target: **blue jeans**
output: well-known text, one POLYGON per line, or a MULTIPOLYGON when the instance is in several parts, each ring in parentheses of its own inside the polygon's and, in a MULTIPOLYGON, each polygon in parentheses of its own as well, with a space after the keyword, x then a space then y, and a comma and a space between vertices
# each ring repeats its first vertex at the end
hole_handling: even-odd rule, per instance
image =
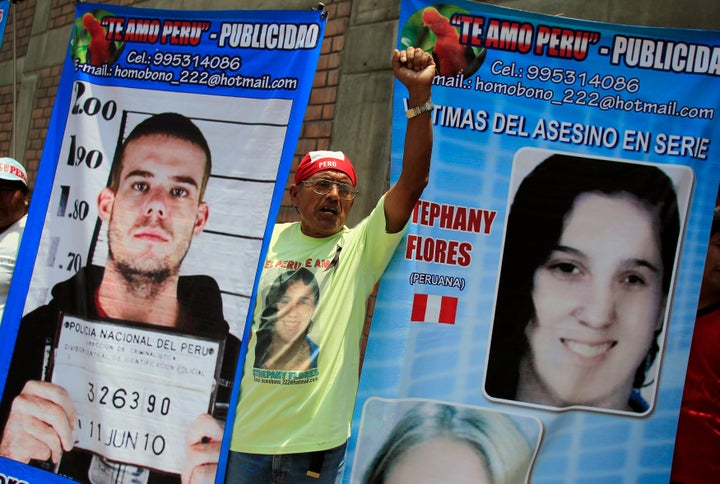
POLYGON ((347 442, 338 447, 324 451, 307 453, 268 455, 237 452, 230 451, 227 466, 225 484, 298 484, 302 483, 323 484, 338 484, 342 483, 347 442))

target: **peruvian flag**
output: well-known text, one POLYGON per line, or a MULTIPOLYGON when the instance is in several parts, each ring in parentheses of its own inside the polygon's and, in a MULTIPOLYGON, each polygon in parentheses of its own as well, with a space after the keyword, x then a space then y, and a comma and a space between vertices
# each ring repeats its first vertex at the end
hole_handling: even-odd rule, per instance
POLYGON ((458 302, 458 298, 454 297, 429 295, 425 294, 414 294, 411 318, 411 322, 429 322, 449 324, 455 324, 456 315, 458 302))

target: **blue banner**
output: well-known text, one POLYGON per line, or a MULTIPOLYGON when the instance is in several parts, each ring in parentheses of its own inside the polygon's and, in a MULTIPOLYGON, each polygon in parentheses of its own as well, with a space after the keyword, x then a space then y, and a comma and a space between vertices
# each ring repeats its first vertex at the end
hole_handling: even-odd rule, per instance
POLYGON ((77 3, 76 18, 35 186, 26 228, 0 333, 3 348, 0 364, 4 390, 0 418, 5 431, 1 448, 0 476, 30 482, 67 482, 64 476, 83 482, 143 482, 160 477, 174 482, 216 472, 218 481, 223 480, 225 459, 234 410, 233 385, 248 308, 253 306, 253 286, 269 221, 276 218, 310 92, 324 33, 323 11, 169 11, 77 3))
POLYGON ((10 0, 0 0, 0 47, 2 44, 2 40, 4 36, 5 28, 7 22, 7 18, 9 14, 10 6, 10 0))
MULTIPOLYGON (((360 382, 346 472, 348 482, 375 482, 402 468, 427 475, 435 462, 451 473, 458 465, 432 436, 446 436, 470 442, 486 456, 481 466, 497 482, 668 482, 679 409, 711 221, 718 191, 720 168, 712 152, 720 142, 716 123, 720 66, 720 37, 717 32, 621 26, 540 15, 462 1, 449 4, 404 0, 401 7, 398 48, 414 46, 433 52, 439 70, 433 89, 434 146, 430 181, 411 218, 407 237, 381 281, 360 382), (502 440, 509 427, 517 438, 502 440), (489 421, 502 422, 491 432, 489 421)), ((407 100, 395 95, 391 179, 400 173, 407 100)))

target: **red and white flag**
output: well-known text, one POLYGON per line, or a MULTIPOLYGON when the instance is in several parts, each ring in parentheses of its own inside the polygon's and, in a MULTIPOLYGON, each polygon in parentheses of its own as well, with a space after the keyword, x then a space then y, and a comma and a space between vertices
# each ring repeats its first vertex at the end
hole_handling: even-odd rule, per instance
POLYGON ((425 294, 415 294, 414 296, 411 317, 411 322, 429 322, 449 324, 455 324, 458 301, 456 297, 429 295, 425 294))

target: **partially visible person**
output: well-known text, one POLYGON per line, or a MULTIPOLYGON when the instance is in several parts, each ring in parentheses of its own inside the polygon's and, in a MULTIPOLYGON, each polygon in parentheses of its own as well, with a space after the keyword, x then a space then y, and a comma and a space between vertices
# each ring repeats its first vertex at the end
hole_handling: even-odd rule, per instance
POLYGON ((26 223, 29 200, 28 178, 25 168, 18 161, 4 156, 0 161, 0 322, 2 319, 10 285, 15 266, 19 246, 26 223))
POLYGON ((510 209, 485 381, 485 392, 491 397, 560 408, 578 406, 641 413, 648 411, 650 406, 639 391, 655 381, 647 375, 657 356, 680 230, 677 197, 672 181, 662 170, 653 166, 556 154, 541 162, 520 184, 510 209))
POLYGON ((494 411, 436 403, 423 402, 410 409, 393 428, 369 465, 362 480, 362 484, 432 484, 444 482, 456 484, 520 484, 528 480, 533 454, 533 448, 526 437, 507 415, 494 411))
POLYGON ((677 431, 671 477, 672 482, 685 484, 714 483, 720 482, 720 207, 715 207, 701 286, 699 302, 692 340, 677 431))
POLYGON ((316 368, 319 354, 319 346, 308 336, 312 323, 312 316, 319 302, 319 287, 312 272, 304 267, 297 270, 291 270, 280 275, 271 286, 266 297, 265 306, 257 334, 255 368, 297 370, 305 370, 316 368))
MULTIPOLYGON (((193 241, 205 228, 209 215, 209 207, 204 196, 211 169, 211 154, 205 137, 191 120, 178 113, 160 113, 145 119, 134 128, 119 148, 113 160, 109 185, 99 193, 97 201, 99 217, 107 226, 108 258, 104 267, 89 265, 80 269, 73 277, 54 286, 51 301, 25 315, 21 321, 0 408, 1 441, 0 455, 24 463, 36 464, 82 482, 103 483, 208 483, 214 480, 223 432, 221 422, 206 412, 197 416, 186 432, 184 468, 181 474, 165 473, 129 463, 118 462, 76 447, 72 432, 77 430, 77 411, 66 388, 49 381, 47 356, 57 342, 59 322, 64 315, 75 316, 91 322, 129 323, 140 328, 174 331, 182 335, 225 342, 217 401, 226 404, 229 398, 229 382, 233 381, 239 342, 231 333, 223 315, 221 294, 215 279, 204 275, 180 275, 181 265, 193 241)), ((143 369, 131 368, 125 370, 137 372, 143 369)))
POLYGON ((433 58, 421 49, 409 48, 403 51, 395 50, 392 57, 393 74, 407 89, 409 96, 402 168, 399 178, 381 198, 369 215, 356 226, 349 229, 345 224, 358 192, 355 169, 346 155, 339 151, 315 151, 307 153, 300 162, 289 190, 291 199, 299 214, 299 222, 275 225, 259 282, 252 330, 257 335, 269 288, 282 272, 304 268, 312 272, 320 291, 319 302, 313 313, 312 340, 319 348, 317 368, 299 371, 288 368, 268 369, 257 366, 260 339, 254 336, 249 341, 231 442, 226 483, 334 483, 342 481, 347 443, 358 384, 360 360, 360 339, 365 319, 367 300, 401 240, 413 209, 428 182, 432 147, 432 104, 430 97, 435 70, 433 58))

